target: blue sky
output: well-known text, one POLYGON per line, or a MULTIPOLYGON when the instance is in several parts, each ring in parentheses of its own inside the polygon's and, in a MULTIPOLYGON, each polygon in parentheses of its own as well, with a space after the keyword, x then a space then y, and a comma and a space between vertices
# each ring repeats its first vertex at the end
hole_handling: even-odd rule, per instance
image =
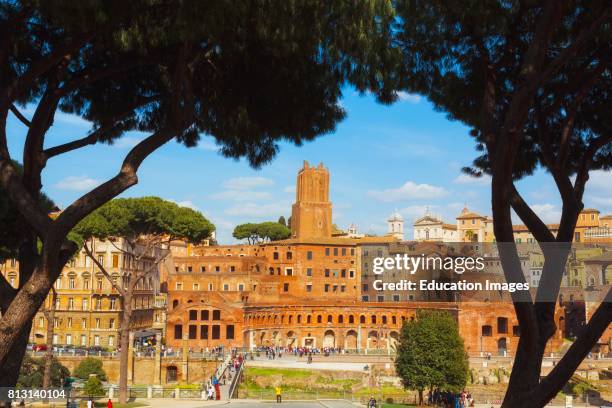
MULTIPOLYGON (((378 105, 370 95, 361 96, 348 89, 341 103, 348 115, 335 132, 299 147, 283 143, 275 161, 259 170, 252 170, 244 160, 236 161, 222 157, 218 152, 212 138, 204 137, 198 147, 189 149, 173 142, 158 150, 145 161, 139 172, 139 183, 122 196, 156 195, 202 211, 217 227, 219 243, 233 243, 232 230, 238 223, 277 220, 280 215, 289 216, 295 196, 295 179, 304 159, 317 165, 320 161, 329 168, 334 222, 342 229, 355 222, 360 232, 381 234, 386 232, 386 217, 396 209, 404 215, 406 238, 412 238, 411 222, 426 211, 441 216, 450 223, 466 203, 470 209, 485 215, 490 214, 490 187, 487 179, 474 179, 461 174, 460 168, 469 164, 476 155, 474 142, 468 135, 468 129, 460 123, 448 121, 444 113, 436 112, 427 100, 417 95, 402 94, 398 102, 390 106, 378 105)), ((104 145, 91 146, 50 160, 43 175, 44 191, 62 208, 92 188, 115 174, 128 150, 145 135, 134 132, 126 135, 112 146, 104 145)), ((553 182, 549 175, 539 172, 518 184, 520 192, 546 222, 557 222, 560 214, 560 201, 553 182)), ((612 172, 593 172, 585 194, 585 206, 598 208, 604 214, 612 212, 612 172)), ((91 128, 89 123, 77 117, 58 113, 45 144, 50 146, 81 137, 91 128)), ((13 158, 21 161, 25 128, 11 114, 8 127, 9 145, 13 158)), ((32 113, 29 107, 23 111, 30 118, 32 113)))

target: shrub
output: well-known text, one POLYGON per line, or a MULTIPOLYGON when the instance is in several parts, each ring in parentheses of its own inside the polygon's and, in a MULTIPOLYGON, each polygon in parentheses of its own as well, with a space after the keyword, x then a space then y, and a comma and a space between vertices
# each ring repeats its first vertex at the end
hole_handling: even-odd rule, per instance
POLYGON ((89 379, 91 374, 95 374, 97 378, 101 381, 106 381, 107 377, 105 372, 102 367, 102 361, 98 359, 90 357, 84 359, 74 371, 73 375, 78 378, 85 380, 89 379))

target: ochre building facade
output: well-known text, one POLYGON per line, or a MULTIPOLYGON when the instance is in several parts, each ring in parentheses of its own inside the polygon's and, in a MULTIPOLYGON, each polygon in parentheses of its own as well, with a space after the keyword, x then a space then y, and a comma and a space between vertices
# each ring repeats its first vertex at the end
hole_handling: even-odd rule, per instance
MULTIPOLYGON (((292 208, 291 239, 255 245, 205 246, 192 248, 187 257, 184 250, 174 256, 166 272, 168 297, 167 346, 179 348, 187 339, 192 350, 207 350, 220 346, 253 348, 263 346, 322 348, 328 347, 360 352, 391 351, 398 340, 402 325, 406 320, 416 318, 419 310, 435 309, 448 311, 457 319, 467 352, 473 355, 485 353, 502 354, 513 353, 518 343, 519 329, 511 302, 507 300, 475 299, 460 301, 418 293, 411 295, 404 293, 379 291, 372 293, 371 255, 379 251, 389 253, 403 244, 393 235, 374 237, 332 237, 332 207, 329 197, 329 172, 323 165, 312 167, 306 162, 299 173, 296 188, 296 201, 292 208)), ((413 243, 412 251, 439 255, 440 249, 430 243, 413 243)), ((560 329, 550 343, 551 352, 560 346, 562 338, 560 329)), ((393 274, 395 280, 403 277, 393 274)))

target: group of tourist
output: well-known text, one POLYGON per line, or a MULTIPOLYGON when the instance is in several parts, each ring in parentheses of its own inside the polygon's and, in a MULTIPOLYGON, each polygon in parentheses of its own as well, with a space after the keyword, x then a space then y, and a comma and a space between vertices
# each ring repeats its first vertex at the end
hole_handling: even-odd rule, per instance
POLYGON ((428 404, 440 407, 449 408, 463 408, 474 407, 475 403, 474 399, 469 391, 463 390, 461 393, 443 392, 438 389, 428 392, 428 404))

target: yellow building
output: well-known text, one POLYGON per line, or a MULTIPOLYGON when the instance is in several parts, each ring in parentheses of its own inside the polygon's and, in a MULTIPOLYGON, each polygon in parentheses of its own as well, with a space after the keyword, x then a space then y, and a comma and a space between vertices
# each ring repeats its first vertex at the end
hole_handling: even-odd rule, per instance
MULTIPOLYGON (((81 250, 64 268, 54 285, 56 295, 53 343, 57 344, 89 347, 98 346, 113 349, 119 344, 119 330, 122 317, 122 304, 118 293, 90 258, 81 250)), ((150 267, 151 258, 146 258, 137 264, 119 249, 124 245, 122 241, 114 242, 94 240, 90 244, 97 259, 107 270, 116 282, 125 274, 150 267)), ((161 302, 154 297, 159 291, 159 273, 154 273, 139 282, 133 298, 133 309, 132 326, 134 330, 153 328, 156 306, 161 302)), ((47 321, 43 312, 45 308, 49 310, 52 304, 51 292, 34 319, 30 337, 30 342, 42 344, 46 342, 47 332, 47 321)), ((2 273, 13 287, 19 287, 19 265, 16 260, 10 259, 0 265, 2 273)), ((161 325, 164 318, 160 316, 157 327, 161 325)))

